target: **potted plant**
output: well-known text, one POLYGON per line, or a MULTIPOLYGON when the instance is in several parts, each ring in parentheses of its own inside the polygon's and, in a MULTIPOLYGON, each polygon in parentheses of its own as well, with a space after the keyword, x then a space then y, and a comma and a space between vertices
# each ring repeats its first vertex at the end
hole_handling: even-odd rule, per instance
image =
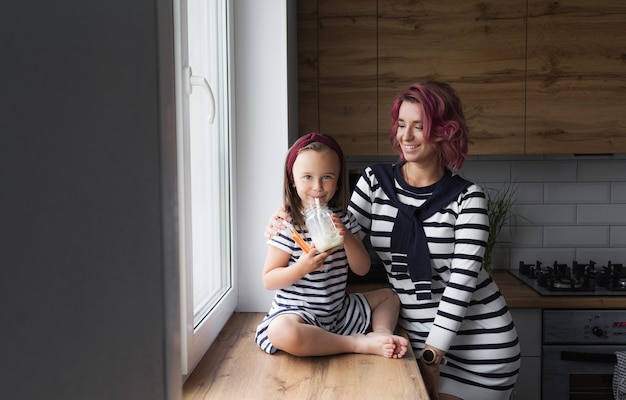
POLYGON ((488 188, 486 191, 487 203, 487 210, 489 222, 489 234, 483 259, 483 267, 487 272, 491 272, 492 266, 492 252, 497 240, 498 235, 503 227, 514 221, 516 217, 511 210, 515 202, 515 196, 516 188, 509 184, 498 189, 492 189, 488 188))

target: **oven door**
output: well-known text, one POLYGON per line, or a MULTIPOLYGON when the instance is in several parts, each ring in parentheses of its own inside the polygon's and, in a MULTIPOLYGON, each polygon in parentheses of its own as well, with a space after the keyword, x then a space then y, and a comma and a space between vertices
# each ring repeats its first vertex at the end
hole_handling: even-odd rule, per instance
POLYGON ((608 345, 544 345, 542 357, 542 400, 613 400, 612 380, 616 362, 616 351, 624 350, 624 346, 608 345))

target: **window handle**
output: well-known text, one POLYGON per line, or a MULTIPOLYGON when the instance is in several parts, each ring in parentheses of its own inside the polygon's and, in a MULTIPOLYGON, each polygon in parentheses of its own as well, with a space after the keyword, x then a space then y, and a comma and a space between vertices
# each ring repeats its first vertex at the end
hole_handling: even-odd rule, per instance
POLYGON ((212 124, 215 116, 215 101, 213 93, 209 84, 205 77, 192 74, 192 70, 190 66, 184 67, 185 73, 185 78, 183 79, 185 87, 184 88, 186 95, 191 95, 193 86, 199 86, 203 88, 209 97, 210 102, 209 109, 208 123, 212 124))

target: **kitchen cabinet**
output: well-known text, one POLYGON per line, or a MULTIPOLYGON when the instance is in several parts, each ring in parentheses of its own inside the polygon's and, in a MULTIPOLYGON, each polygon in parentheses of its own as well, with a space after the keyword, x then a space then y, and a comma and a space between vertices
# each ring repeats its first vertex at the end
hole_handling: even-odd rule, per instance
MULTIPOLYGON (((591 295, 553 296, 544 296, 505 270, 496 270, 491 274, 505 299, 514 320, 519 337, 522 355, 520 372, 514 393, 514 399, 541 399, 540 391, 543 392, 543 398, 554 399, 554 395, 546 397, 546 388, 551 388, 555 385, 545 379, 552 379, 559 384, 568 381, 567 374, 578 374, 582 382, 587 382, 580 371, 569 370, 561 365, 559 369, 549 362, 549 371, 560 371, 546 377, 546 358, 554 355, 554 351, 546 350, 546 337, 550 338, 552 345, 560 346, 563 341, 563 333, 569 339, 576 338, 575 342, 590 344, 595 343, 585 338, 584 330, 590 330, 596 323, 588 324, 584 321, 602 320, 598 310, 603 314, 613 313, 617 315, 623 314, 624 306, 624 297, 619 295, 595 296, 591 295), (547 325, 556 318, 558 329, 550 329, 547 325)), ((606 364, 598 362, 593 368, 594 373, 606 374, 606 364)), ((593 387, 606 386, 606 381, 592 377, 593 387)), ((588 370, 583 373, 589 375, 589 367, 582 367, 588 370)), ((602 341, 612 336, 608 335, 602 341)), ((601 327, 607 323, 600 323, 601 327)), ((618 335, 613 338, 619 339, 618 335)))
POLYGON ((525 70, 525 0, 515 0, 506 4, 462 3, 451 1, 428 1, 418 3, 395 0, 345 0, 340 2, 329 0, 307 1, 298 1, 299 135, 315 130, 331 134, 335 137, 348 155, 392 155, 389 142, 390 108, 396 94, 414 82, 436 79, 451 83, 463 98, 468 121, 472 132, 470 148, 473 153, 523 153, 524 135, 523 129, 525 70))
POLYGON ((382 0, 347 0, 339 2, 328 0, 300 0, 298 4, 299 32, 299 101, 300 135, 312 130, 329 133, 336 137, 348 155, 389 155, 390 106, 396 94, 411 83, 431 79, 450 82, 460 93, 470 129, 470 154, 626 153, 626 117, 623 113, 626 100, 626 6, 603 0, 596 2, 585 0, 548 1, 544 0, 511 0, 504 2, 481 2, 382 0))
POLYGON ((526 152, 534 154, 543 153, 603 153, 626 152, 626 36, 626 3, 609 0, 590 1, 586 0, 528 0, 528 51, 526 116, 526 152))
POLYGON ((388 137, 390 126, 390 108, 396 94, 412 83, 431 79, 440 80, 451 84, 460 93, 471 134, 470 151, 474 153, 523 153, 524 139, 525 21, 526 0, 513 0, 505 2, 495 2, 423 1, 418 3, 404 0, 379 0, 378 5, 378 88, 379 142, 385 142, 384 148, 379 148, 379 154, 390 149, 388 137))
POLYGON ((315 131, 331 134, 339 143, 348 155, 369 155, 378 153, 376 105, 377 101, 377 59, 376 0, 319 0, 319 1, 298 1, 298 15, 304 26, 299 33, 299 120, 300 135, 315 131))
POLYGON ((297 48, 298 100, 298 129, 300 137, 312 131, 319 131, 319 118, 318 107, 319 103, 318 88, 318 52, 317 45, 318 41, 317 28, 317 6, 315 1, 301 1, 299 0, 297 4, 297 33, 298 41, 297 48))
POLYGON ((513 399, 541 399, 541 355, 542 309, 523 309, 517 308, 510 310, 518 333, 522 355, 519 375, 515 386, 513 399))

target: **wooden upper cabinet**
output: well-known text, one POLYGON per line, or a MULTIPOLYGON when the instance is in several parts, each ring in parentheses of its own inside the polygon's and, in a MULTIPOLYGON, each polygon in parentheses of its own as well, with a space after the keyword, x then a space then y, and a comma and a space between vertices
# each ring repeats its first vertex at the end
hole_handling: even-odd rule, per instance
POLYGON ((300 137, 310 132, 319 132, 319 120, 318 107, 319 103, 318 90, 318 50, 317 45, 318 41, 317 2, 309 0, 299 0, 297 4, 297 32, 298 42, 297 46, 298 66, 298 132, 300 137))
POLYGON ((622 1, 606 0, 529 0, 528 36, 527 136, 526 153, 626 153, 626 3, 622 1))
POLYGON ((460 94, 470 130, 470 154, 626 153, 626 2, 609 0, 489 0, 483 1, 421 0, 298 0, 299 110, 300 134, 317 131, 333 134, 348 155, 389 155, 390 108, 396 95, 412 83, 432 79, 450 83, 460 94))
POLYGON ((378 149, 377 136, 377 60, 376 0, 318 0, 319 109, 319 128, 321 132, 332 134, 348 155, 368 155, 377 154, 378 149))
POLYGON ((526 0, 498 1, 472 1, 438 0, 423 1, 379 0, 378 42, 379 141, 387 146, 379 148, 379 153, 389 152, 390 107, 396 95, 413 83, 431 79, 447 82, 459 92, 470 130, 470 154, 518 154, 524 152, 525 30, 526 0))

